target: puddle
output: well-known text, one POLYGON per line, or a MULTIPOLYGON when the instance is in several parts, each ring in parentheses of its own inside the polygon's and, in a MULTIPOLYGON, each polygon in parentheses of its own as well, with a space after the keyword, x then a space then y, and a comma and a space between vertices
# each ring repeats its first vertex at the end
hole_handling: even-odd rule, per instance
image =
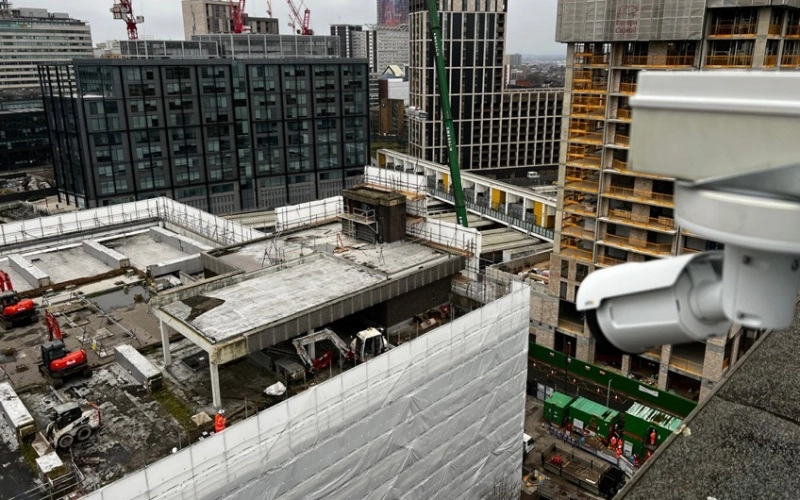
POLYGON ((140 285, 134 285, 134 286, 123 288, 89 298, 90 301, 94 302, 97 306, 106 311, 123 308, 128 308, 134 306, 136 295, 141 295, 145 301, 149 299, 150 295, 148 290, 144 287, 140 285))

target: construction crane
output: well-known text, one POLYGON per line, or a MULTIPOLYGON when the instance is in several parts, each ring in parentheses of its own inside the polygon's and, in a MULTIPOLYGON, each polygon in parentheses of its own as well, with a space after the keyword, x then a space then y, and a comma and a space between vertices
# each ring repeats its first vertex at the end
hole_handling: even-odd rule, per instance
POLYGON ((267 10, 268 18, 272 18, 273 16, 272 4, 272 0, 267 0, 267 10))
POLYGON ((305 7, 301 0, 300 7, 305 9, 302 18, 300 15, 300 11, 293 1, 294 0, 287 0, 290 8, 292 19, 289 24, 291 26, 301 35, 313 35, 314 31, 310 27, 310 18, 311 12, 309 8, 305 7), (297 26, 299 26, 300 30, 297 30, 297 26))
POLYGON ((447 139, 449 158, 449 164, 456 214, 458 223, 464 227, 468 227, 467 215, 464 194, 462 188, 458 149, 454 123, 452 115, 448 83, 443 52, 442 32, 438 13, 437 0, 428 0, 429 22, 429 27, 435 50, 436 71, 438 78, 440 98, 440 102, 447 139))
POLYGON ((240 34, 244 32, 244 12, 246 0, 229 0, 229 3, 231 11, 232 28, 232 32, 236 34, 240 34))
POLYGON ((114 19, 124 20, 127 27, 128 40, 138 40, 138 29, 137 25, 144 22, 144 16, 135 16, 133 12, 132 0, 120 0, 109 10, 112 12, 114 19))

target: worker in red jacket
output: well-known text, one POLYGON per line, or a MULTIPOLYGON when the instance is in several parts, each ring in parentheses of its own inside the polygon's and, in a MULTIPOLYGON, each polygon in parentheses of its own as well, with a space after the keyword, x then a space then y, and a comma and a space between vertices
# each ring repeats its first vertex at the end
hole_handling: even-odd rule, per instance
POLYGON ((650 440, 650 445, 655 445, 656 443, 657 438, 657 434, 655 430, 654 429, 652 430, 651 431, 649 436, 650 440))
POLYGON ((214 424, 216 434, 217 433, 222 432, 226 426, 226 422, 225 413, 224 409, 220 409, 215 417, 214 424))

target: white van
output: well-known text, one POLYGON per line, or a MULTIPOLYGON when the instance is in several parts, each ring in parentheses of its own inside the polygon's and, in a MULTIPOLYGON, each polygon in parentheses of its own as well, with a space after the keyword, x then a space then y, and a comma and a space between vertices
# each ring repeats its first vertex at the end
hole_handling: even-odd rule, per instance
POLYGON ((534 438, 524 432, 523 437, 523 457, 527 456, 534 448, 534 438))

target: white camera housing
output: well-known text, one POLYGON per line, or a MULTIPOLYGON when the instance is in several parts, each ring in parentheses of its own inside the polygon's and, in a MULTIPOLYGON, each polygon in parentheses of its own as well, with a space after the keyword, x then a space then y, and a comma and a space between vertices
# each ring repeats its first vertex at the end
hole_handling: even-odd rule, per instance
POLYGON ((727 333, 733 321, 753 329, 789 327, 794 317, 800 278, 800 166, 797 162, 796 131, 800 129, 800 75, 741 72, 641 72, 636 96, 632 97, 633 125, 631 140, 631 168, 675 178, 675 219, 681 228, 725 244, 724 252, 688 255, 641 263, 628 263, 593 272, 582 283, 576 300, 578 310, 585 311, 593 334, 630 353, 642 352, 653 346, 703 340, 727 333))
POLYGON ((704 340, 709 337, 726 335, 732 324, 722 311, 722 253, 696 254, 649 262, 624 264, 591 273, 580 286, 576 300, 578 310, 587 311, 589 328, 597 338, 604 339, 619 350, 630 353, 640 353, 656 346, 704 340))

